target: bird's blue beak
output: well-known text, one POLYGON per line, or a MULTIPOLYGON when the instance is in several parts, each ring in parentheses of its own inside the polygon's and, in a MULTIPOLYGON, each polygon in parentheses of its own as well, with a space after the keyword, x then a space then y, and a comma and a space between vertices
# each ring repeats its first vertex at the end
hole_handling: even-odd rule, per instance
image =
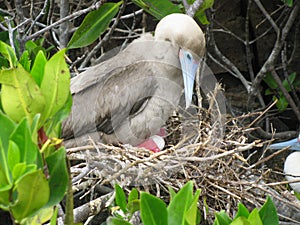
POLYGON ((183 49, 180 49, 179 53, 179 57, 182 71, 184 83, 184 91, 185 95, 186 107, 187 108, 191 105, 192 99, 194 82, 199 62, 199 61, 194 59, 193 55, 188 51, 183 49))
POLYGON ((271 149, 280 149, 290 146, 289 149, 292 150, 296 150, 300 151, 300 133, 298 137, 298 138, 293 139, 288 141, 276 143, 277 144, 273 144, 268 147, 271 149))

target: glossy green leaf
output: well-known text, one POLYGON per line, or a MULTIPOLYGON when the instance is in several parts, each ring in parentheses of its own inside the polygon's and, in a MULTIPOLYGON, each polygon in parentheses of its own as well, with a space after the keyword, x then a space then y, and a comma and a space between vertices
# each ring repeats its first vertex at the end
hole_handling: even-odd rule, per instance
POLYGON ((37 158, 37 154, 40 154, 38 148, 36 144, 32 139, 31 129, 28 123, 27 119, 23 119, 19 124, 11 136, 11 140, 15 143, 16 143, 19 148, 20 152, 20 162, 24 162, 27 164, 32 164, 36 163, 37 158))
POLYGON ((22 118, 27 117, 30 123, 32 122, 34 116, 38 113, 43 112, 45 104, 45 100, 43 95, 41 91, 35 82, 30 74, 20 65, 17 68, 2 70, 0 72, 1 94, 1 100, 2 106, 6 114, 12 119, 18 123, 22 118))
POLYGON ((181 225, 185 224, 185 219, 186 213, 190 206, 192 201, 193 195, 193 182, 189 181, 182 187, 174 197, 170 203, 168 207, 168 224, 171 225, 181 225))
POLYGON ((186 221, 188 225, 196 225, 197 218, 197 214, 199 210, 198 211, 197 205, 201 191, 199 190, 198 189, 195 193, 189 208, 188 209, 185 216, 185 221, 186 221))
POLYGON ((141 192, 141 211, 140 209, 142 221, 144 225, 164 225, 168 224, 168 214, 167 209, 165 204, 161 199, 157 198, 157 197, 145 192, 141 192))
POLYGON ((14 167, 12 171, 12 173, 14 181, 15 181, 23 175, 25 174, 26 170, 27 166, 26 168, 26 163, 22 162, 21 163, 17 163, 14 167))
POLYGON ((1 41, 0 42, 0 52, 9 62, 10 68, 16 67, 18 62, 17 59, 16 55, 13 49, 12 48, 12 47, 5 43, 1 41))
POLYGON ((6 115, 0 110, 0 124, 1 130, 0 135, 0 139, 2 142, 3 147, 7 150, 8 148, 10 136, 16 127, 16 124, 6 115))
POLYGON ((41 90, 45 98, 46 106, 43 114, 42 115, 42 122, 50 118, 54 115, 63 107, 67 100, 70 92, 69 87, 70 89, 70 73, 67 65, 64 58, 65 49, 58 52, 46 63, 45 67, 44 76, 41 85, 41 90))
POLYGON ((122 211, 126 213, 127 212, 126 205, 127 205, 126 201, 126 197, 125 193, 121 187, 117 184, 115 184, 115 199, 116 205, 120 207, 122 211))
POLYGON ((38 211, 38 213, 32 217, 27 218, 26 221, 26 225, 39 225, 44 224, 51 219, 53 214, 54 214, 54 210, 53 207, 48 207, 50 208, 44 208, 38 211))
POLYGON ((129 202, 128 201, 127 207, 126 207, 128 211, 132 214, 135 212, 140 210, 140 200, 138 199, 134 199, 136 200, 133 200, 129 202))
POLYGON ((262 222, 257 208, 255 208, 250 214, 248 218, 248 220, 250 223, 250 225, 263 225, 263 223, 262 222))
POLYGON ((137 200, 139 196, 139 193, 137 189, 136 188, 132 188, 129 194, 128 198, 128 202, 130 202, 134 200, 137 200))
POLYGON ((134 188, 130 191, 128 198, 128 202, 126 207, 128 211, 132 214, 137 211, 140 210, 140 200, 138 199, 139 195, 138 189, 134 188))
POLYGON ((95 40, 99 38, 102 33, 106 30, 109 24, 114 17, 117 13, 122 2, 118 2, 120 3, 106 3, 102 5, 99 9, 91 12, 87 14, 79 28, 77 30, 73 35, 69 43, 68 44, 68 48, 70 49, 83 47, 88 45, 94 42, 95 40))
POLYGON ((215 220, 213 224, 214 225, 230 225, 232 221, 229 216, 225 213, 226 212, 222 210, 221 212, 217 213, 215 213, 215 220))
POLYGON ((238 210, 236 216, 233 218, 237 218, 242 216, 246 218, 248 218, 249 214, 250 214, 248 210, 242 203, 238 203, 238 210))
POLYGON ((168 190, 170 195, 170 203, 172 201, 176 194, 176 193, 172 187, 170 186, 168 186, 168 190))
POLYGON ((106 222, 107 225, 132 225, 132 224, 128 222, 123 219, 115 217, 108 217, 107 221, 106 222))
POLYGON ((55 207, 55 208, 54 212, 50 221, 50 225, 57 225, 56 220, 57 222, 58 211, 58 207, 55 207))
MULTIPOLYGON (((247 218, 243 217, 238 217, 238 218, 232 221, 233 222, 229 224, 231 225, 251 225, 247 218)), ((222 225, 221 223, 220 225, 222 225)))
POLYGON ((38 86, 42 86, 41 85, 44 75, 44 69, 47 62, 47 60, 43 52, 44 51, 39 51, 35 58, 35 60, 31 70, 31 74, 38 86))
POLYGON ((9 145, 7 157, 7 160, 10 171, 14 171, 13 170, 16 164, 18 164, 20 161, 20 151, 16 143, 12 141, 9 141, 9 145))
POLYGON ((23 177, 16 184, 17 199, 14 204, 11 208, 14 218, 18 221, 20 221, 24 218, 29 216, 36 212, 42 207, 46 204, 49 198, 50 192, 47 180, 41 169, 36 171, 28 174, 23 177))
POLYGON ((22 66, 27 72, 30 72, 31 62, 31 60, 30 60, 28 51, 24 51, 19 61, 19 62, 22 66))
POLYGON ((205 10, 211 8, 213 6, 214 2, 214 0, 205 0, 198 10, 197 11, 195 15, 196 19, 197 17, 201 23, 202 24, 206 25, 209 24, 209 20, 208 22, 205 12, 205 10))
POLYGON ((9 118, 0 110, 0 125, 1 129, 0 136, 0 191, 3 190, 7 190, 11 187, 12 178, 10 173, 9 164, 7 159, 8 155, 9 144, 10 136, 14 130, 16 126, 14 122, 9 118))
MULTIPOLYGON (((0 192, 9 190, 12 186, 12 177, 10 172, 8 163, 7 158, 7 150, 3 147, 2 142, 0 139, 0 192)), ((2 197, 0 195, 0 202, 2 197)), ((5 195, 6 197, 6 194, 5 195)))
POLYGON ((259 211, 259 214, 263 224, 266 225, 278 225, 279 223, 279 221, 277 211, 275 206, 271 198, 268 196, 266 201, 262 207, 259 211))
POLYGON ((65 104, 51 119, 51 120, 46 121, 45 125, 44 123, 44 128, 48 137, 60 137, 61 135, 61 122, 66 118, 67 118, 71 111, 72 105, 72 96, 70 92, 67 100, 65 104))
POLYGON ((49 171, 50 178, 49 179, 50 194, 51 194, 48 202, 45 207, 50 207, 55 205, 60 202, 63 198, 66 192, 68 183, 68 175, 66 161, 66 152, 64 147, 62 147, 56 151, 46 158, 46 160, 49 171))
POLYGON ((172 1, 166 0, 132 0, 132 2, 140 7, 150 14, 152 15, 159 20, 168 15, 174 13, 182 13, 182 11, 179 5, 176 5, 171 2, 172 1))

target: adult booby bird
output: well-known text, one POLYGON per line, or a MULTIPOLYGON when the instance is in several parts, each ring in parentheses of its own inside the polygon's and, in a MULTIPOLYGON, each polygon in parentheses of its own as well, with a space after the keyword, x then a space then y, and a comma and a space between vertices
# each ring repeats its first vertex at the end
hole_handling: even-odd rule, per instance
MULTIPOLYGON (((269 149, 281 149, 287 147, 291 150, 296 150, 296 151, 290 154, 286 159, 284 165, 284 173, 286 174, 286 178, 288 181, 299 180, 300 178, 300 132, 298 138, 293 139, 288 141, 278 143, 270 145, 269 149)), ((296 182, 294 183, 290 183, 291 188, 300 194, 300 182, 296 182)))
POLYGON ((165 17, 157 24, 154 38, 151 34, 145 35, 131 43, 127 48, 112 58, 88 69, 71 80, 71 91, 73 98, 73 104, 71 114, 63 124, 63 138, 68 139, 78 138, 83 135, 97 136, 103 143, 121 143, 136 146, 141 144, 150 137, 158 132, 178 104, 184 88, 186 107, 190 106, 192 98, 194 79, 200 60, 205 51, 205 37, 197 23, 190 17, 184 14, 172 14, 165 17))

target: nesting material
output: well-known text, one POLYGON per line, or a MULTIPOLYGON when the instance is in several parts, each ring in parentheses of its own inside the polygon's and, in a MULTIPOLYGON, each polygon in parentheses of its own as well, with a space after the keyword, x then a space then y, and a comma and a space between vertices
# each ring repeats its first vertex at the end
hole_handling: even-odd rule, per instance
MULTIPOLYGON (((272 162, 270 167, 267 163, 281 156, 275 153, 261 155, 255 159, 253 158, 261 151, 263 144, 261 140, 250 141, 245 137, 250 129, 238 126, 240 118, 231 118, 218 112, 214 106, 216 98, 211 97, 209 101, 208 107, 200 109, 196 108, 190 112, 178 111, 171 116, 167 124, 168 135, 166 139, 166 145, 165 150, 155 153, 145 149, 124 145, 116 146, 106 145, 89 140, 89 145, 68 149, 68 156, 74 165, 71 169, 75 193, 81 193, 81 198, 88 195, 87 202, 100 196, 94 193, 105 186, 113 188, 113 184, 117 182, 126 190, 130 190, 133 185, 141 190, 145 190, 168 201, 168 185, 178 191, 188 180, 193 180, 196 188, 202 189, 199 204, 204 221, 211 225, 214 219, 214 212, 225 210, 230 216, 234 216, 239 202, 244 204, 251 210, 255 207, 261 207, 265 200, 267 195, 271 196, 275 203, 280 216, 280 220, 292 222, 300 221, 298 213, 300 209, 299 205, 292 195, 286 192, 287 188, 286 181, 280 183, 284 178, 281 167, 275 168, 272 162), (219 115, 218 119, 214 115, 219 115)), ((94 214, 105 209, 103 203, 94 214)), ((248 115, 243 118, 252 116, 248 115)))

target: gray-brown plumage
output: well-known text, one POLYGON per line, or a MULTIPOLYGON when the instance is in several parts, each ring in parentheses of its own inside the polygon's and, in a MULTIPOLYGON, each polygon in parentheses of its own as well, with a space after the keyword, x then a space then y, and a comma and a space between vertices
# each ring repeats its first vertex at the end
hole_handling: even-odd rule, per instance
MULTIPOLYGON (((90 68, 71 80, 71 92, 73 96, 73 103, 71 115, 63 124, 63 135, 65 139, 79 138, 88 135, 101 139, 104 143, 127 143, 136 146, 157 132, 164 124, 173 110, 178 104, 184 85, 181 67, 183 58, 193 64, 193 73, 199 62, 199 58, 203 56, 205 48, 205 40, 202 31, 193 19, 183 14, 171 14, 160 21, 155 30, 155 37, 149 34, 144 36, 130 44, 126 49, 110 59, 90 68)), ((185 69, 184 74, 189 75, 189 69, 185 69)))

